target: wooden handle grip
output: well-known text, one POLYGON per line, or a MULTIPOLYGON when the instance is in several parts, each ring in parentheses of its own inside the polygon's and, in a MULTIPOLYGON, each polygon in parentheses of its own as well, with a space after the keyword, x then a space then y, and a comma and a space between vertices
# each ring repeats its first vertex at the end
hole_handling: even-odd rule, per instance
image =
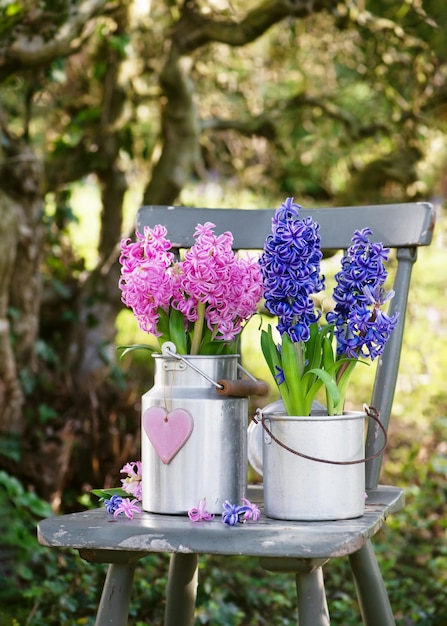
POLYGON ((217 383, 222 386, 222 388, 216 387, 218 393, 223 396, 246 397, 253 395, 260 396, 264 396, 268 394, 269 390, 268 384, 263 381, 255 381, 247 379, 240 379, 236 380, 221 380, 217 383))

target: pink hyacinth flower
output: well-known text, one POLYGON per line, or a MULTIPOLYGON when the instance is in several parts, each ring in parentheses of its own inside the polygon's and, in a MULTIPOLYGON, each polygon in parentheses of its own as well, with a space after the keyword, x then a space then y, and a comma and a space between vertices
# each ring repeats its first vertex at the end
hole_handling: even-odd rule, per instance
POLYGON ((124 513, 126 517, 132 520, 135 513, 141 513, 141 509, 138 505, 136 499, 123 498, 121 502, 114 512, 113 515, 115 519, 119 514, 124 513))
POLYGON ((120 471, 122 473, 126 473, 127 475, 126 479, 121 479, 122 489, 130 494, 135 498, 140 501, 142 500, 142 487, 141 483, 142 475, 142 466, 141 461, 126 463, 120 471))
POLYGON ((204 521, 210 521, 214 518, 214 514, 212 514, 205 509, 206 503, 206 498, 203 498, 199 503, 198 508, 192 508, 188 511, 188 515, 191 521, 195 522, 204 521))
POLYGON ((173 282, 172 274, 173 254, 169 251, 171 244, 166 237, 167 231, 165 227, 159 225, 152 228, 145 227, 143 234, 136 232, 136 241, 132 244, 128 238, 121 241, 121 253, 120 257, 121 273, 119 284, 122 294, 122 300, 133 312, 141 329, 150 334, 158 335, 157 328, 159 317, 159 309, 168 310, 172 296, 173 282))
POLYGON ((197 304, 201 303, 205 305, 205 320, 215 338, 231 341, 242 331, 242 322, 254 314, 262 294, 262 281, 259 266, 255 259, 239 259, 232 249, 233 237, 229 231, 217 236, 213 232, 214 224, 208 222, 203 225, 198 224, 195 233, 196 243, 186 252, 184 260, 177 265, 179 270, 174 280, 173 306, 182 312, 188 321, 193 322, 197 321, 197 304))
POLYGON ((257 522, 261 516, 261 512, 259 508, 256 504, 251 502, 247 498, 242 498, 243 508, 246 509, 244 513, 243 520, 247 520, 251 519, 253 522, 257 522))

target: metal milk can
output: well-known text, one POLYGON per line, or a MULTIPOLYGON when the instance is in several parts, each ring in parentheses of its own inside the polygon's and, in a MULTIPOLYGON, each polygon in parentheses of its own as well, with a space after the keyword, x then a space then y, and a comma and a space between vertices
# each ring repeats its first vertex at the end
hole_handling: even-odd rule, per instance
POLYGON ((237 504, 245 496, 247 479, 247 446, 248 396, 253 394, 264 395, 269 387, 260 381, 238 379, 238 355, 200 356, 178 355, 172 342, 163 345, 162 354, 154 354, 155 364, 154 386, 142 396, 142 506, 145 511, 169 514, 184 514, 205 498, 207 512, 221 514, 225 499, 237 504))

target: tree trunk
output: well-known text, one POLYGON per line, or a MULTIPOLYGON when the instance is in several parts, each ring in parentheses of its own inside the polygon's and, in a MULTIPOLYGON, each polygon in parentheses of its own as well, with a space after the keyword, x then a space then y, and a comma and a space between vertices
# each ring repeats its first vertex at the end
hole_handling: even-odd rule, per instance
POLYGON ((43 211, 42 184, 43 173, 42 166, 30 148, 23 140, 12 135, 1 125, 0 130, 3 141, 3 162, 0 168, 0 265, 0 381, 0 430, 7 435, 21 434, 24 426, 22 411, 23 395, 18 376, 36 370, 35 347, 38 334, 41 288, 40 269, 43 240, 42 215, 43 211))
MULTIPOLYGON (((126 102, 125 88, 120 77, 124 56, 106 39, 96 52, 98 62, 105 63, 106 69, 102 83, 101 122, 94 129, 95 143, 98 147, 95 171, 100 182, 102 206, 100 239, 98 248, 99 260, 97 267, 91 272, 87 280, 80 288, 77 303, 78 324, 73 326, 68 343, 68 370, 72 381, 78 390, 87 390, 91 395, 103 381, 116 361, 115 348, 115 323, 121 304, 118 282, 119 276, 118 253, 121 234, 124 195, 127 190, 127 180, 119 164, 119 152, 123 141, 122 122, 123 108, 126 102)), ((114 36, 118 38, 126 34, 128 27, 128 3, 124 2, 114 13, 117 27, 114 36)))
POLYGON ((15 276, 14 265, 16 258, 17 234, 17 208, 14 202, 0 191, 0 436, 15 434, 20 434, 22 429, 21 418, 21 412, 23 401, 23 394, 18 380, 16 363, 11 342, 11 332, 8 313, 9 309, 9 299, 10 285, 15 276))
POLYGON ((77 304, 78 323, 74 325, 69 339, 68 360, 68 369, 72 382, 78 390, 87 390, 91 393, 104 379, 110 371, 111 366, 116 363, 115 336, 116 332, 115 323, 117 314, 122 306, 118 284, 120 271, 118 263, 118 244, 120 240, 122 221, 122 206, 127 184, 123 173, 112 167, 108 175, 102 179, 102 197, 103 209, 101 238, 102 260, 90 274, 86 282, 80 289, 77 304))
POLYGON ((160 78, 161 85, 166 96, 166 100, 162 112, 162 150, 160 158, 154 167, 150 181, 145 191, 143 200, 145 204, 172 204, 195 170, 199 168, 200 160, 199 133, 199 124, 193 98, 194 88, 190 75, 191 58, 182 56, 175 42, 172 42, 171 49, 169 56, 160 78))

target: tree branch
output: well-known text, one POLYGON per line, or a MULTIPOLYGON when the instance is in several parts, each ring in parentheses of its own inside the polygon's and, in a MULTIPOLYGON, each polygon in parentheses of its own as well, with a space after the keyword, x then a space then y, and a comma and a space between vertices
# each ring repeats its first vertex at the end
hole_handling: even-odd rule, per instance
POLYGON ((78 6, 73 6, 67 19, 60 23, 46 40, 41 33, 31 34, 27 32, 18 34, 13 41, 0 56, 0 81, 4 79, 11 74, 29 68, 34 68, 47 65, 57 58, 66 56, 75 52, 81 47, 84 40, 90 35, 86 30, 86 26, 90 19, 103 12, 110 0, 82 0, 78 6))
POLYGON ((283 117, 285 111, 293 111, 307 107, 318 107, 329 117, 341 123, 344 127, 350 139, 357 140, 373 136, 379 133, 390 133, 390 128, 386 124, 379 122, 372 124, 362 125, 360 120, 351 115, 347 110, 339 107, 328 99, 321 97, 309 96, 305 94, 300 94, 288 99, 273 103, 268 110, 253 118, 247 110, 245 119, 242 115, 236 119, 209 118, 202 121, 200 129, 217 131, 234 130, 246 136, 258 135, 270 140, 276 140, 278 135, 276 127, 277 122, 283 117))
POLYGON ((175 28, 174 35, 181 48, 183 54, 189 53, 210 42, 221 42, 235 47, 245 45, 254 41, 275 24, 287 17, 303 17, 326 10, 333 10, 335 4, 329 0, 265 0, 259 6, 248 12, 242 20, 220 20, 203 15, 196 11, 189 4, 184 10, 181 18, 175 28))
MULTIPOLYGON (((357 140, 373 136, 379 132, 386 133, 390 132, 389 126, 383 123, 379 122, 367 125, 362 125, 360 120, 352 115, 345 109, 338 106, 329 99, 300 94, 286 101, 284 108, 290 110, 307 106, 314 107, 318 107, 329 117, 341 123, 345 128, 347 133, 352 140, 357 140)), ((277 104, 276 111, 279 108, 277 104)))
POLYGON ((262 113, 260 116, 250 117, 247 111, 247 119, 231 119, 209 118, 202 121, 201 126, 201 131, 212 130, 216 131, 233 130, 237 131, 241 134, 249 137, 254 135, 264 137, 269 140, 275 140, 278 134, 276 127, 276 117, 272 113, 262 113))

